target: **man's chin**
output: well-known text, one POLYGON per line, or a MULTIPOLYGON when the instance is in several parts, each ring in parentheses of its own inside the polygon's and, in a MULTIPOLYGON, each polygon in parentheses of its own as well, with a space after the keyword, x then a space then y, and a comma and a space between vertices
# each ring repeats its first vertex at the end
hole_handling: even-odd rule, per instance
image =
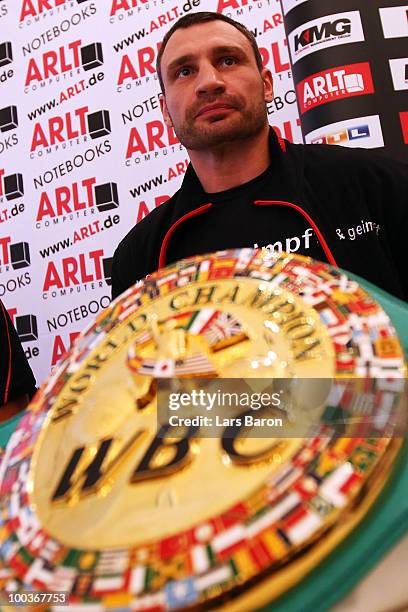
POLYGON ((186 132, 186 138, 179 138, 186 148, 198 150, 206 149, 224 144, 228 142, 238 141, 247 139, 256 134, 255 130, 252 132, 245 126, 241 123, 232 122, 225 119, 214 120, 198 129, 192 129, 186 132))

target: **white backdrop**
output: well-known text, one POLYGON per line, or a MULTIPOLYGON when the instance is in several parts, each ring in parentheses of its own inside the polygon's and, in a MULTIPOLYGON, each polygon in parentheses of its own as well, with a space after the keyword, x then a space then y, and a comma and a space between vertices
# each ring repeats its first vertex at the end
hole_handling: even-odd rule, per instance
POLYGON ((188 162, 186 153, 172 132, 165 128, 158 105, 159 84, 154 66, 158 46, 165 32, 179 16, 189 11, 217 10, 245 23, 256 35, 265 62, 275 75, 276 99, 269 107, 270 123, 292 141, 302 141, 279 0, 248 1, 244 0, 104 0, 0 0, 0 296, 11 315, 39 384, 58 361, 75 336, 110 300, 110 259, 118 242, 136 222, 174 193, 180 184, 188 162))

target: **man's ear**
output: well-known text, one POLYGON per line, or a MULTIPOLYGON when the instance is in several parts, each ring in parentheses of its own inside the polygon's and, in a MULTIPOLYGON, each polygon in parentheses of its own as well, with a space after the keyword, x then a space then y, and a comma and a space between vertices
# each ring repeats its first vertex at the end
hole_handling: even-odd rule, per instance
POLYGON ((159 97, 161 111, 166 125, 169 127, 173 127, 173 124, 169 113, 167 107, 165 97, 163 94, 159 97))
POLYGON ((263 68, 261 74, 264 85, 265 102, 269 103, 273 101, 274 97, 273 83, 273 79, 271 71, 267 68, 263 68))

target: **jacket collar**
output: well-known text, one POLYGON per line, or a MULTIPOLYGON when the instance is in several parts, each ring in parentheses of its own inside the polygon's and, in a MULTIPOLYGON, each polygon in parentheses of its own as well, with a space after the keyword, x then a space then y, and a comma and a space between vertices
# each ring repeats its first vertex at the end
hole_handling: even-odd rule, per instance
MULTIPOLYGON (((271 156, 271 180, 259 194, 259 199, 284 200, 299 203, 301 187, 303 176, 303 157, 302 152, 285 140, 277 136, 272 126, 269 132, 269 144, 271 156)), ((183 216, 200 207, 211 202, 211 198, 204 190, 195 172, 190 162, 180 189, 177 193, 171 221, 172 225, 183 216)))

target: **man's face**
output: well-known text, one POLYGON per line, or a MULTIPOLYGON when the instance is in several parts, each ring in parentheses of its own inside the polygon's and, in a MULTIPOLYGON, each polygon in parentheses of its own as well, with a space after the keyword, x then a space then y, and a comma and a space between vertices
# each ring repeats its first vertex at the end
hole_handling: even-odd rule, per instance
POLYGON ((232 25, 221 21, 213 21, 177 30, 170 39, 162 56, 161 67, 165 91, 161 102, 163 114, 166 124, 173 127, 179 139, 186 148, 192 150, 208 150, 224 143, 248 139, 260 133, 267 124, 266 102, 273 101, 272 75, 266 68, 259 72, 252 47, 248 39, 232 25))

